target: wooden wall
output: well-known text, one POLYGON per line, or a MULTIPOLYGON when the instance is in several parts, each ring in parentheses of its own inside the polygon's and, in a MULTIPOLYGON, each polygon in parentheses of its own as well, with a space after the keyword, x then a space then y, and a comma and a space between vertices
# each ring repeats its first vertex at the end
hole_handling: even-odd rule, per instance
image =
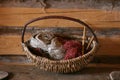
MULTIPOLYGON (((56 15, 67 16, 79 19, 85 22, 90 25, 93 29, 93 30, 97 31, 97 36, 101 45, 97 55, 107 55, 116 56, 120 56, 120 11, 118 10, 110 10, 95 8, 73 8, 54 8, 56 7, 48 8, 46 10, 46 14, 43 9, 44 8, 36 8, 18 7, 1 7, 0 10, 0 55, 24 55, 24 53, 21 46, 21 31, 25 23, 30 20, 39 17, 49 15, 56 15)), ((65 28, 66 27, 80 27, 80 25, 75 23, 62 20, 44 20, 46 21, 37 22, 31 25, 32 26, 34 27, 39 26, 40 28, 51 27, 56 27, 61 26, 65 28)), ((27 39, 29 36, 29 31, 26 36, 27 39)), ((31 27, 30 29, 32 29, 31 27)))

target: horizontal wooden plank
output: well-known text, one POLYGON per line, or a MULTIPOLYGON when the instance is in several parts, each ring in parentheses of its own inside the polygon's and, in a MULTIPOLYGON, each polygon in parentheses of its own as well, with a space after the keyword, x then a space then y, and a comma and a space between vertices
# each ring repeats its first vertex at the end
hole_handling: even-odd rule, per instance
POLYGON ((24 55, 24 54, 21 44, 22 46, 21 41, 21 36, 13 35, 15 36, 10 35, 12 36, 2 35, 4 36, 0 36, 0 46, 1 44, 0 49, 0 54, 7 55, 13 55, 11 54, 16 55, 24 55))
MULTIPOLYGON (((85 0, 49 0, 51 1, 47 0, 49 1, 45 1, 45 3, 48 9, 49 8, 74 8, 72 9, 77 8, 91 9, 89 8, 97 9, 105 9, 109 10, 116 9, 120 6, 119 4, 119 0, 112 0, 114 1, 110 0, 101 0, 103 1, 99 0, 97 1, 91 0, 93 1, 85 0)), ((44 4, 42 6, 41 1, 42 0, 33 0, 35 1, 31 0, 2 0, 1 2, 2 6, 1 4, 0 7, 36 7, 34 8, 38 7, 42 8, 44 4)))
MULTIPOLYGON (((0 55, 25 55, 22 49, 21 43, 20 39, 21 41, 21 36, 19 35, 1 35, 0 38, 0 46, 1 44, 0 49, 0 55)), ((116 55, 115 56, 119 55, 120 57, 120 48, 119 50, 120 46, 120 37, 118 36, 108 37, 104 37, 100 36, 98 37, 100 44, 100 48, 97 54, 95 55, 114 55, 112 56, 116 55)), ((28 36, 30 35, 26 35, 26 38, 30 37, 28 36)))
MULTIPOLYGON (((98 63, 92 63, 88 64, 88 67, 86 68, 94 68, 96 70, 98 68, 109 68, 107 69, 113 68, 120 69, 120 66, 119 68, 120 64, 116 64, 112 65, 114 64, 110 64, 98 63)), ((19 63, 11 62, 13 63, 5 62, 0 62, 1 66, 0 64, 0 67, 5 66, 20 66, 18 67, 23 66, 27 66, 25 67, 30 66, 31 66, 35 68, 34 64, 32 63, 19 63)), ((37 69, 37 68, 36 67, 36 69, 37 69)))
POLYGON ((38 80, 38 79, 41 80, 49 80, 47 79, 52 80, 109 80, 110 78, 109 79, 109 74, 113 71, 118 71, 120 70, 119 63, 118 65, 106 64, 93 64, 88 65, 88 67, 81 70, 75 73, 64 74, 60 74, 51 72, 47 72, 47 71, 40 70, 34 66, 32 65, 24 65, 16 64, 18 65, 12 64, 11 65, 9 64, 5 65, 0 65, 0 70, 6 71, 9 72, 9 76, 6 80, 12 79, 13 80, 38 80))
MULTIPOLYGON (((29 65, 30 61, 27 57, 28 56, 22 55, 4 55, 2 56, 1 54, 0 59, 0 63, 18 63, 23 64, 28 63, 29 65)), ((120 56, 113 56, 109 55, 105 56, 106 55, 100 56, 101 55, 96 55, 91 63, 93 64, 97 63, 96 64, 100 63, 99 64, 103 63, 101 64, 120 64, 120 56)))
MULTIPOLYGON (((27 35, 29 33, 30 34, 31 33, 35 33, 42 30, 49 30, 53 32, 57 32, 67 34, 71 33, 69 34, 79 34, 77 35, 81 34, 81 32, 83 29, 83 27, 45 27, 47 28, 31 26, 30 27, 28 26, 26 31, 27 35)), ((120 29, 118 28, 113 28, 111 29, 93 29, 93 31, 96 31, 96 35, 101 36, 115 36, 113 35, 118 36, 120 35, 120 29)), ((8 34, 6 35, 11 34, 20 34, 20 36, 23 29, 23 27, 19 27, 15 26, 17 27, 9 26, 10 27, 6 26, 0 26, 0 33, 1 35, 4 34, 4 35, 8 34)), ((88 34, 90 33, 89 31, 88 34)))
POLYGON ((115 37, 115 36, 111 37, 99 37, 100 44, 100 48, 98 54, 99 55, 120 55, 120 37, 118 36, 115 37))
MULTIPOLYGON (((120 12, 118 11, 110 11, 94 9, 87 9, 89 10, 85 9, 50 9, 52 8, 45 10, 48 12, 44 14, 43 9, 39 8, 0 8, 0 26, 22 26, 27 22, 32 19, 43 16, 53 15, 57 15, 73 17, 73 18, 82 19, 80 20, 84 21, 90 25, 94 28, 120 28, 120 12)), ((46 21, 36 22, 30 26, 33 26, 47 27, 59 25, 61 26, 78 27, 81 25, 75 23, 63 20, 44 20, 46 21)))
MULTIPOLYGON (((13 14, 35 14, 33 13, 38 14, 44 14, 43 9, 41 8, 27 8, 23 7, 25 8, 14 7, 8 8, 10 7, 0 7, 0 12, 1 10, 0 16, 2 14, 3 15, 8 14, 6 15, 13 14)), ((63 13, 76 12, 92 12, 90 11, 98 12, 99 11, 100 13, 100 10, 94 9, 87 9, 89 10, 83 9, 60 9, 56 8, 58 9, 53 8, 50 8, 46 9, 46 12, 49 13, 63 13)))

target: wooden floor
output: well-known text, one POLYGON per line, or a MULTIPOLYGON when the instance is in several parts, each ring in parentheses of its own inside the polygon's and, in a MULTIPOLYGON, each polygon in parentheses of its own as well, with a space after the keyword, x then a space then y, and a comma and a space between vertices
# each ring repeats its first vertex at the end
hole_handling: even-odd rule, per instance
POLYGON ((97 66, 93 66, 91 63, 89 66, 88 64, 88 67, 78 72, 69 74, 61 74, 49 72, 46 72, 38 69, 32 65, 0 65, 0 70, 3 70, 9 72, 9 74, 8 78, 4 79, 7 80, 110 80, 109 74, 110 72, 120 70, 120 68, 110 67, 103 67, 99 66, 102 64, 97 64, 97 66))
POLYGON ((0 71, 5 71, 9 73, 9 76, 4 80, 111 80, 109 76, 109 74, 113 71, 120 71, 120 59, 119 55, 118 57, 108 56, 96 56, 92 62, 85 68, 75 73, 63 74, 58 73, 48 72, 41 70, 40 70, 33 65, 27 58, 26 56, 0 56, 0 71))

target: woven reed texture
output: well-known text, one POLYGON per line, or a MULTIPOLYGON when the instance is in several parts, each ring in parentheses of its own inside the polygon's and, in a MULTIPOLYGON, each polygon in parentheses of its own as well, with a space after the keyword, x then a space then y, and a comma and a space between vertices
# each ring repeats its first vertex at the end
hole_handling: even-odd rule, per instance
MULTIPOLYGON (((64 16, 45 16, 43 17, 39 17, 30 21, 29 22, 25 24, 22 35, 21 40, 21 41, 23 45, 23 47, 26 52, 26 54, 28 57, 37 67, 46 71, 61 73, 69 73, 78 71, 83 68, 86 67, 89 62, 93 59, 94 55, 94 52, 95 54, 98 48, 98 41, 96 36, 93 31, 90 27, 90 26, 85 23, 82 21, 78 19, 73 18, 64 16), (29 40, 25 42, 24 41, 24 36, 26 29, 27 26, 32 23, 36 21, 42 20, 44 19, 61 19, 70 20, 78 23, 83 25, 84 27, 85 25, 83 33, 84 34, 83 38, 84 38, 82 42, 85 43, 85 38, 86 30, 85 30, 86 28, 89 29, 89 30, 92 34, 95 39, 93 40, 91 40, 92 46, 91 45, 91 50, 88 52, 85 53, 85 55, 83 51, 83 55, 72 59, 64 60, 58 60, 60 61, 55 60, 51 60, 47 58, 35 55, 33 53, 32 54, 28 48, 28 46, 29 40)), ((81 38, 75 37, 76 39, 80 39, 81 38)), ((72 37, 72 35, 67 36, 70 37, 72 37)), ((84 46, 83 44, 82 48, 85 49, 83 48, 84 46)), ((86 43, 89 44, 89 43, 90 42, 86 43)), ((61 33, 60 35, 62 35, 61 33)))
POLYGON ((87 66, 87 64, 93 59, 95 52, 96 54, 97 48, 97 44, 94 40, 92 44, 93 44, 93 45, 92 49, 87 53, 79 57, 67 60, 61 60, 57 61, 55 60, 51 60, 47 58, 39 56, 37 56, 30 52, 26 44, 23 44, 23 46, 27 56, 33 63, 35 65, 40 69, 47 71, 61 73, 69 73, 78 71, 87 66))

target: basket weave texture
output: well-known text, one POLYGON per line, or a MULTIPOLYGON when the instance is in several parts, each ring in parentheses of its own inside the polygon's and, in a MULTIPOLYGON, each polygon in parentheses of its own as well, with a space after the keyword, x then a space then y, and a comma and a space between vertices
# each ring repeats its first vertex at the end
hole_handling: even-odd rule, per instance
MULTIPOLYGON (((92 49, 90 51, 83 55, 72 59, 64 60, 51 60, 47 58, 39 56, 36 55, 30 52, 27 46, 27 42, 29 41, 24 42, 24 33, 27 26, 29 24, 35 21, 48 18, 48 19, 50 18, 54 18, 52 17, 57 18, 58 18, 65 19, 70 17, 63 17, 61 18, 61 16, 56 16, 58 17, 54 16, 50 17, 48 15, 47 17, 39 18, 36 19, 31 21, 26 24, 22 35, 22 45, 27 56, 33 63, 35 65, 40 69, 47 71, 61 73, 69 73, 78 71, 87 66, 87 65, 93 58, 95 54, 98 49, 98 44, 97 39, 93 40, 92 43, 92 49)), ((69 18, 72 19, 74 18, 69 18)), ((95 37, 96 39, 96 36, 95 37)))

